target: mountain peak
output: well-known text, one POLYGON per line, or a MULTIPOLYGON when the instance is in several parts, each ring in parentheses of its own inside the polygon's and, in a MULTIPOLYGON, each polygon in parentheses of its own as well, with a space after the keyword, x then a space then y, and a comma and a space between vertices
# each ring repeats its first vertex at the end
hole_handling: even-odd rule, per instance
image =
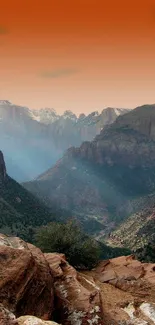
POLYGON ((77 116, 70 110, 66 110, 65 112, 64 110, 63 118, 67 118, 77 120, 77 116))
POLYGON ((12 105, 10 101, 6 100, 0 100, 0 105, 12 105))

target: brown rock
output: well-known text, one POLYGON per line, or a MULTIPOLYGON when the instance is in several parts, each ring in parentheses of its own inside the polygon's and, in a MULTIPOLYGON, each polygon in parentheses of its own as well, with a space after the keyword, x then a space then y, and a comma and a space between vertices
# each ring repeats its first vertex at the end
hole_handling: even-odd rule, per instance
POLYGON ((116 258, 109 260, 108 264, 103 261, 96 269, 95 277, 103 283, 107 282, 124 291, 127 291, 141 298, 148 297, 155 300, 155 264, 147 263, 142 263, 136 260, 134 256, 130 255, 131 256, 124 256, 116 258))
POLYGON ((48 263, 40 250, 32 245, 26 243, 18 238, 3 236, 5 235, 0 235, 0 301, 5 307, 14 312, 16 316, 26 315, 34 315, 46 319, 50 319, 53 308, 53 280, 48 263))
POLYGON ((0 325, 18 325, 18 323, 14 314, 9 311, 3 307, 4 306, 0 304, 0 325))
POLYGON ((68 264, 62 255, 56 254, 45 254, 45 256, 50 265, 51 271, 54 276, 54 287, 56 299, 56 313, 55 315, 58 322, 62 322, 65 325, 87 325, 92 324, 101 325, 103 324, 102 317, 102 308, 100 296, 100 291, 93 280, 82 275, 77 273, 75 269, 68 264))
POLYGON ((18 323, 18 325, 58 325, 58 324, 52 321, 45 321, 33 316, 22 316, 17 319, 18 323))

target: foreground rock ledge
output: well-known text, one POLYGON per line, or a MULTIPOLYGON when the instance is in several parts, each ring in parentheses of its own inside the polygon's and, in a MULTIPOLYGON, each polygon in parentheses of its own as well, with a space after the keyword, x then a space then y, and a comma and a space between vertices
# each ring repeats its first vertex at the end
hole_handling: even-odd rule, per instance
POLYGON ((0 325, 43 325, 47 324, 52 325, 58 324, 67 325, 151 325, 155 324, 155 264, 147 263, 142 263, 136 260, 133 255, 120 257, 101 262, 94 270, 79 273, 71 266, 67 262, 64 255, 55 253, 43 254, 39 249, 32 245, 26 243, 18 238, 0 235, 0 325))
POLYGON ((17 318, 25 315, 32 315, 40 318, 43 320, 49 320, 54 319, 64 325, 87 325, 92 324, 103 325, 102 316, 103 315, 100 294, 100 289, 96 286, 94 281, 86 281, 84 277, 77 274, 76 270, 68 264, 63 255, 55 254, 43 254, 39 249, 32 245, 26 243, 19 238, 0 235, 0 303, 7 309, 14 313, 17 318))
POLYGON ((50 319, 54 308, 53 302, 54 298, 53 287, 53 278, 48 264, 42 252, 34 246, 26 243, 19 238, 11 237, 7 237, 3 235, 0 235, 0 301, 4 306, 6 308, 13 312, 17 317, 23 315, 34 315, 43 319, 50 319))

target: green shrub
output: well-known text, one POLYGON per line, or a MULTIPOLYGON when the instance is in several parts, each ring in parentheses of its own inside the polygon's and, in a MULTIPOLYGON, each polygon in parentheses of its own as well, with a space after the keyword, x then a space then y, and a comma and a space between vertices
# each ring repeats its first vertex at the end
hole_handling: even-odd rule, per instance
POLYGON ((99 246, 98 246, 97 242, 90 237, 85 234, 77 224, 73 221, 70 221, 65 224, 62 224, 53 222, 49 224, 38 229, 35 236, 35 242, 38 247, 44 252, 48 253, 49 252, 56 252, 65 254, 68 261, 71 265, 79 269, 90 269, 94 267, 98 263, 100 254, 99 246))

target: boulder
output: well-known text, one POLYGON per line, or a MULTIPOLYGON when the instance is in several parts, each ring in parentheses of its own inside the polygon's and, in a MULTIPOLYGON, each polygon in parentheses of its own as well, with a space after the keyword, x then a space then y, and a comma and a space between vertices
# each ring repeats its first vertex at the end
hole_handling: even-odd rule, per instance
POLYGON ((53 311, 53 278, 48 264, 42 252, 34 246, 26 243, 20 239, 15 237, 8 237, 0 234, 0 301, 4 306, 6 308, 10 310, 18 317, 22 315, 33 315, 45 319, 51 319, 51 315, 53 311))
POLYGON ((4 308, 2 304, 0 304, 0 325, 18 325, 18 323, 16 319, 15 315, 5 308, 4 308))
POLYGON ((58 324, 52 321, 48 321, 42 320, 36 317, 32 316, 22 316, 17 319, 18 323, 18 325, 58 325, 58 324))
POLYGON ((103 325, 102 314, 102 306, 100 294, 100 290, 92 279, 88 278, 84 275, 80 274, 72 267, 68 264, 63 255, 60 254, 51 253, 47 254, 44 254, 50 266, 54 279, 55 305, 56 310, 55 315, 56 320, 64 325, 92 325, 94 324, 99 325, 103 325))

